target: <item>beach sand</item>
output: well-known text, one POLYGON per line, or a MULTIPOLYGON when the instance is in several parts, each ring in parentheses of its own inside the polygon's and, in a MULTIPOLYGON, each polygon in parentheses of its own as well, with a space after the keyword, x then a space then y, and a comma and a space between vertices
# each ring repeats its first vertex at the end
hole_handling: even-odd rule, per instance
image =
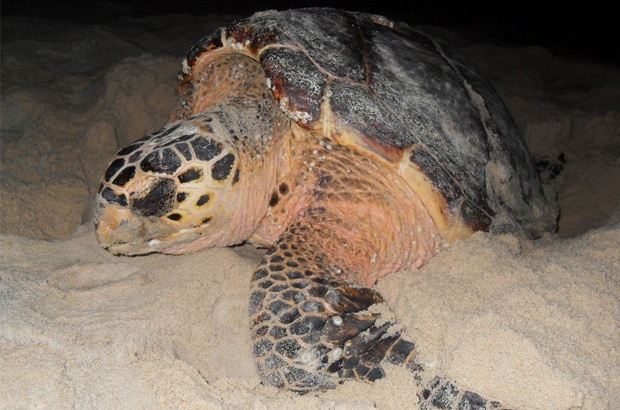
MULTIPOLYGON (((180 256, 117 257, 102 249, 95 240, 92 222, 93 198, 108 161, 118 148, 164 125, 176 99, 175 78, 181 57, 197 39, 231 20, 232 16, 172 16, 138 19, 106 25, 92 25, 23 18, 3 18, 0 219, 0 408, 159 409, 387 409, 416 408, 416 387, 407 370, 388 366, 386 378, 375 383, 347 382, 330 392, 301 396, 261 385, 252 358, 246 313, 249 296, 249 279, 262 252, 247 245, 180 256)), ((471 42, 453 32, 429 28, 452 39, 494 82, 535 157, 566 158, 565 170, 547 186, 557 196, 561 211, 559 233, 532 242, 480 233, 456 243, 417 271, 391 274, 377 285, 408 334, 418 345, 421 363, 488 397, 498 398, 517 409, 620 409, 620 102, 620 70, 613 66, 558 56, 541 47, 511 47, 471 42)))

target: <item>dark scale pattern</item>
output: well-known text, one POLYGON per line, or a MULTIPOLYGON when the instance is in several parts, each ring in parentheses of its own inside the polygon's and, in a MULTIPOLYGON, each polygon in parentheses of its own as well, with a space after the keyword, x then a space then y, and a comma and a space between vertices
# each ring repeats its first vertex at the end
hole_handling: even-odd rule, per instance
POLYGON ((266 383, 304 393, 310 391, 334 388, 339 380, 350 379, 373 381, 385 377, 384 364, 405 365, 412 373, 420 388, 419 409, 476 410, 488 410, 500 408, 498 403, 488 401, 477 394, 460 388, 446 378, 428 376, 420 364, 415 362, 415 344, 403 337, 400 330, 395 330, 392 322, 383 319, 382 314, 367 312, 372 305, 383 303, 383 299, 375 290, 357 285, 349 286, 342 277, 332 274, 339 269, 333 266, 328 255, 321 252, 323 238, 318 229, 312 229, 312 219, 293 224, 268 251, 252 277, 252 291, 249 310, 253 343, 253 351, 262 380, 266 383))
POLYGON ((267 253, 252 279, 253 291, 250 304, 250 312, 255 355, 269 359, 259 360, 259 368, 266 383, 283 383, 293 390, 298 391, 320 390, 334 387, 338 378, 353 378, 367 380, 374 380, 385 375, 381 365, 384 360, 397 364, 411 361, 414 354, 414 344, 402 339, 398 331, 388 336, 388 330, 393 324, 389 322, 374 326, 380 315, 364 315, 360 313, 372 305, 383 301, 377 293, 368 288, 350 287, 339 278, 330 276, 324 267, 330 264, 326 255, 318 252, 313 254, 307 249, 321 249, 313 245, 312 230, 302 224, 290 228, 267 253), (344 353, 337 357, 332 357, 335 348, 344 353), (304 364, 303 360, 314 365, 304 364))
POLYGON ((215 163, 212 168, 212 175, 213 179, 220 181, 226 180, 230 174, 235 161, 235 156, 229 153, 215 163))
POLYGON ((425 383, 425 385, 418 394, 420 400, 419 409, 424 410, 446 409, 451 410, 508 410, 508 408, 502 405, 500 402, 487 400, 475 392, 460 389, 451 381, 445 378, 439 376, 435 376, 425 383))
POLYGON ((144 158, 140 163, 140 168, 144 171, 165 174, 173 174, 178 170, 182 163, 175 151, 169 148, 164 148, 166 149, 153 151, 144 158))
MULTIPOLYGON (((175 116, 188 119, 193 104, 214 85, 200 79, 224 73, 228 101, 212 112, 234 141, 249 140, 245 154, 254 158, 265 151, 263 136, 252 141, 250 130, 259 129, 264 137, 268 117, 274 120, 281 111, 260 103, 249 106, 242 103, 258 85, 226 75, 238 66, 230 61, 255 61, 228 48, 225 60, 219 60, 213 73, 191 71, 208 51, 228 46, 220 40, 225 33, 257 58, 270 79, 275 98, 301 126, 327 125, 320 123, 321 104, 329 98, 330 119, 343 125, 389 161, 400 161, 404 152, 411 149, 409 157, 471 226, 492 227, 492 211, 506 213, 507 222, 535 237, 552 226, 556 217, 541 194, 523 143, 497 95, 464 59, 443 44, 402 24, 363 14, 324 9, 308 9, 276 13, 268 12, 237 22, 201 40, 188 54, 181 80, 181 102, 175 116), (495 178, 486 167, 491 162, 501 171, 495 178), (542 210, 544 215, 531 215, 533 206, 542 210), (233 126, 229 118, 249 121, 233 126), (425 147, 425 151, 412 151, 416 143, 425 147)), ((415 346, 378 313, 367 313, 368 308, 382 303, 381 296, 371 289, 344 281, 348 266, 338 266, 323 247, 325 235, 307 218, 289 229, 272 248, 253 276, 249 310, 253 340, 252 348, 263 382, 301 392, 333 388, 340 379, 375 380, 384 376, 383 363, 405 364, 421 385, 419 409, 488 409, 500 407, 442 377, 430 377, 414 360, 415 346)), ((215 180, 240 180, 235 157, 223 151, 223 145, 208 137, 188 135, 173 138, 184 122, 178 122, 141 139, 121 151, 130 161, 118 157, 107 169, 104 181, 125 184, 130 177, 129 164, 159 175, 147 191, 130 193, 130 206, 141 216, 165 216, 174 220, 182 215, 170 212, 173 204, 186 198, 176 193, 177 179, 162 178, 162 174, 176 175, 185 161, 214 161, 209 171, 215 180)), ((362 179, 349 179, 340 193, 342 182, 328 173, 319 175, 315 200, 329 203, 334 192, 324 192, 330 187, 343 200, 354 199, 347 189, 365 186, 362 179)), ((121 204, 128 200, 104 185, 102 196, 110 202, 121 204)), ((204 170, 190 169, 178 176, 178 183, 196 181, 204 170)), ((277 205, 290 190, 285 184, 273 191, 272 205, 277 205)), ((356 173, 361 169, 343 159, 343 165, 356 173)), ((265 76, 260 79, 261 92, 265 92, 265 76)), ((359 249, 357 255, 367 253, 371 249, 359 249)))
POLYGON ((240 174, 240 170, 238 169, 236 169, 234 175, 232 182, 233 185, 235 185, 239 182, 240 174))
POLYGON ((142 196, 138 196, 132 199, 132 209, 139 214, 146 217, 151 216, 162 216, 169 212, 172 208, 174 203, 176 183, 171 179, 164 178, 159 180, 151 186, 149 191, 142 196))
POLYGON ((288 334, 286 328, 279 326, 273 326, 269 332, 269 335, 273 337, 275 340, 280 339, 288 334))
POLYGON ((130 166, 123 169, 113 181, 112 183, 115 185, 119 186, 123 186, 133 178, 135 174, 135 168, 134 166, 130 166))
POLYGON ((125 156, 130 154, 132 153, 140 147, 142 146, 142 143, 134 143, 118 151, 117 155, 121 156, 125 156))
POLYGON ((210 200, 211 199, 210 195, 206 194, 200 196, 196 203, 197 206, 203 206, 207 204, 210 200))
MULTIPOLYGON (((229 39, 247 46, 246 50, 258 57, 271 83, 274 97, 293 117, 298 110, 312 117, 307 122, 297 121, 302 127, 321 129, 320 105, 328 96, 332 121, 344 124, 379 154, 391 161, 400 162, 402 152, 418 144, 426 150, 413 160, 449 203, 457 205, 450 208, 451 217, 460 215, 471 228, 503 232, 512 231, 536 237, 554 229, 558 208, 544 196, 523 140, 498 95, 473 65, 454 49, 426 34, 404 24, 369 15, 329 9, 304 9, 264 14, 232 23, 226 30, 229 39), (492 222, 493 215, 503 213, 504 227, 496 229, 492 222), (502 170, 496 176, 486 167, 490 161, 502 170), (542 210, 542 215, 532 213, 533 208, 542 210), (458 207, 466 197, 470 204, 458 207), (505 175, 512 176, 508 183, 501 178, 505 175)), ((199 57, 197 50, 213 42, 207 41, 192 51, 188 59, 192 61, 199 57)))
POLYGON ((273 354, 274 355, 271 355, 265 359, 265 368, 270 369, 275 369, 280 368, 286 365, 287 362, 281 359, 277 356, 273 354))
POLYGON ((175 144, 175 147, 180 154, 189 162, 192 158, 192 154, 187 143, 179 143, 175 144))
POLYGON ((298 358, 297 357, 301 348, 298 342, 294 339, 284 339, 277 342, 275 346, 275 350, 280 354, 290 359, 298 358))
POLYGON ((197 158, 203 161, 210 161, 221 153, 223 148, 222 144, 220 142, 216 142, 209 138, 203 137, 198 137, 191 141, 192 146, 197 158))
POLYGON ((102 197, 108 202, 112 204, 115 204, 123 206, 127 206, 127 200, 126 196, 121 194, 121 195, 116 194, 111 188, 107 187, 102 191, 102 197))
POLYGON ((203 170, 200 168, 191 168, 178 175, 179 182, 184 183, 186 183, 198 180, 203 176, 203 170))
POLYGON ((120 158, 116 159, 109 165, 104 177, 106 182, 109 182, 112 177, 124 166, 125 162, 123 158, 120 158))
POLYGON ((140 150, 138 150, 131 154, 128 161, 131 163, 133 163, 137 161, 143 156, 143 152, 140 150))

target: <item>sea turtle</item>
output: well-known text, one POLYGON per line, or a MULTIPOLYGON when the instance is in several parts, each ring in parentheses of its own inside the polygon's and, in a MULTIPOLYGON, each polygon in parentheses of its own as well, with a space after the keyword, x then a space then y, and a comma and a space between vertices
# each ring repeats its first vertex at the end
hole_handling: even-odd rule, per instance
POLYGON ((500 405, 460 388, 446 378, 428 375, 415 360, 415 350, 384 308, 380 294, 371 288, 378 278, 398 270, 418 268, 449 244, 478 230, 538 237, 555 227, 556 209, 545 197, 525 145, 498 95, 467 61, 452 48, 422 32, 380 16, 328 9, 302 9, 279 12, 263 12, 233 23, 200 40, 187 54, 180 73, 180 99, 166 127, 119 150, 105 173, 96 200, 96 234, 101 244, 115 254, 182 253, 249 242, 269 249, 251 278, 249 312, 253 352, 263 382, 297 392, 330 389, 343 379, 375 380, 384 376, 383 363, 407 364, 421 385, 420 408, 495 408, 500 405))

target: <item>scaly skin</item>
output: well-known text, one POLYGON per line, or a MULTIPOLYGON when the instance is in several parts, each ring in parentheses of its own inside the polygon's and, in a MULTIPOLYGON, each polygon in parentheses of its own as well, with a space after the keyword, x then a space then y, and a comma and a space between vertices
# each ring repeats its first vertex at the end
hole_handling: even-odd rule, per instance
POLYGON ((505 409, 499 402, 487 400, 475 393, 461 388, 449 379, 428 373, 416 360, 415 344, 407 339, 376 291, 355 281, 349 265, 341 265, 342 259, 324 251, 324 242, 337 236, 324 222, 332 219, 329 209, 318 207, 306 210, 300 218, 287 229, 266 254, 252 278, 252 294, 249 308, 254 354, 257 360, 259 372, 264 382, 283 388, 304 393, 309 391, 332 389, 340 381, 347 379, 371 381, 384 377, 383 365, 387 363, 407 366, 412 372, 419 387, 420 409, 505 409))
POLYGON ((214 246, 226 246, 249 240, 271 247, 251 279, 252 294, 249 310, 253 349, 261 379, 266 383, 301 393, 334 388, 339 381, 350 379, 373 381, 384 376, 384 363, 407 365, 420 385, 420 409, 497 409, 500 405, 458 387, 444 378, 428 375, 415 360, 414 344, 406 339, 377 292, 370 288, 378 278, 397 270, 419 267, 442 247, 442 239, 426 209, 410 187, 388 163, 343 146, 328 137, 306 132, 284 117, 270 94, 264 91, 265 77, 248 56, 215 53, 210 61, 202 62, 211 70, 204 80, 227 84, 212 95, 203 95, 198 91, 186 93, 173 116, 176 121, 120 151, 108 169, 97 198, 96 221, 98 240, 114 253, 133 254, 154 252, 181 253, 214 246))
POLYGON ((486 400, 474 392, 462 389, 446 378, 428 374, 416 360, 415 344, 407 339, 376 291, 370 288, 379 277, 403 268, 414 268, 423 263, 437 251, 441 243, 428 214, 412 192, 396 178, 386 176, 385 165, 362 158, 327 139, 320 139, 321 143, 299 150, 302 154, 292 159, 305 164, 298 178, 302 183, 285 194, 275 190, 268 215, 258 231, 278 225, 271 220, 288 208, 286 204, 292 197, 293 209, 299 209, 299 197, 306 197, 307 207, 297 213, 293 221, 274 243, 252 277, 252 295, 249 309, 254 353, 263 381, 278 387, 300 392, 334 388, 339 381, 350 379, 372 381, 384 377, 384 363, 407 365, 420 387, 420 409, 501 409, 501 403, 486 400), (323 159, 309 166, 311 157, 323 159), (352 166, 364 162, 364 167, 352 166))

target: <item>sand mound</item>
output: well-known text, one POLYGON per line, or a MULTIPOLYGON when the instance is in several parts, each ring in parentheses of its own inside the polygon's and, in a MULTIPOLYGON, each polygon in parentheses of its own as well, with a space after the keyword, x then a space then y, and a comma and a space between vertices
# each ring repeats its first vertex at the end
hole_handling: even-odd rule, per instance
MULTIPOLYGON (((30 19, 3 19, 0 219, 0 408, 286 408, 381 409, 410 408, 415 402, 415 386, 406 370, 390 367, 387 378, 374 384, 348 382, 335 391, 301 397, 260 385, 251 356, 246 314, 249 277, 257 261, 252 249, 216 249, 185 256, 114 257, 97 245, 92 228, 92 201, 101 175, 116 149, 164 124, 175 100, 174 79, 180 58, 192 42, 226 21, 226 17, 199 18, 173 16, 129 21, 106 26, 91 26, 30 19)), ((470 45, 462 49, 492 78, 537 158, 565 156, 565 169, 548 189, 557 191, 562 212, 560 234, 530 243, 479 233, 441 254, 417 272, 401 272, 383 279, 378 286, 414 341, 418 342, 423 363, 488 396, 498 397, 519 409, 612 409, 620 402, 620 209, 620 69, 559 58, 544 49, 470 45)))

